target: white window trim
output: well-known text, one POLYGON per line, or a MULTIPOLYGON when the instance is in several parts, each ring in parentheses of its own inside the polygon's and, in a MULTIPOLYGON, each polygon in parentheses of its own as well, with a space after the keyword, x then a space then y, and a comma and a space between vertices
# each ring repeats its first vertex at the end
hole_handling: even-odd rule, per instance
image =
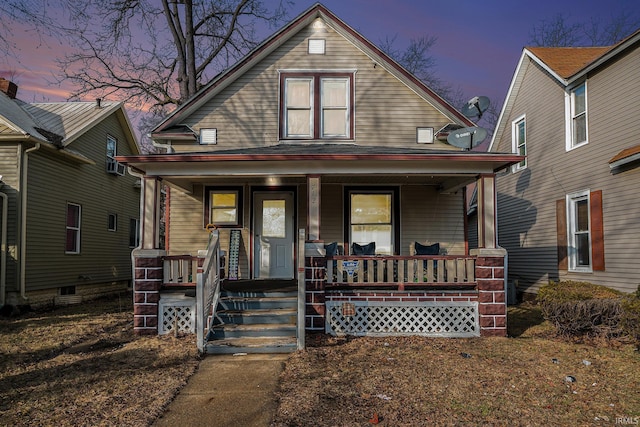
POLYGON ((590 273, 593 271, 592 237, 591 222, 591 212, 590 189, 583 190, 566 195, 567 229, 567 245, 568 267, 569 271, 575 272, 590 273), (575 201, 587 199, 588 209, 587 208, 588 215, 589 233, 588 231, 589 266, 577 266, 577 252, 572 249, 576 248, 574 231, 575 229, 575 201))
POLYGON ((111 135, 107 134, 107 148, 106 146, 107 152, 107 158, 110 159, 114 159, 117 154, 117 138, 116 138, 111 135), (114 150, 113 156, 110 156, 108 151, 109 142, 113 140, 114 150))
POLYGON ((293 76, 284 78, 284 91, 285 91, 283 99, 285 103, 284 110, 284 120, 285 138, 291 138, 312 139, 315 131, 314 126, 314 113, 315 115, 314 106, 314 77, 293 76), (288 82, 293 80, 310 81, 309 88, 310 92, 309 97, 310 102, 309 111, 309 130, 308 134, 288 134, 288 114, 289 109, 288 104, 286 104, 288 95, 287 91, 289 87, 288 82))
POLYGON ((350 122, 350 109, 351 79, 348 77, 321 77, 319 78, 320 84, 320 98, 319 102, 320 106, 320 135, 321 139, 344 139, 349 138, 350 122), (342 107, 329 108, 324 106, 323 82, 332 80, 337 81, 345 81, 346 92, 345 121, 345 134, 329 134, 325 132, 324 117, 324 110, 340 110, 342 107))
POLYGON ((68 214, 68 207, 71 205, 78 207, 78 227, 71 227, 67 225, 68 221, 68 217, 65 216, 65 231, 70 229, 77 231, 76 236, 76 251, 66 251, 66 232, 65 235, 65 254, 81 254, 81 238, 82 216, 82 207, 80 204, 68 202, 66 205, 67 209, 67 216, 68 214))
MULTIPOLYGON (((525 131, 525 144, 524 142, 525 150, 525 156, 528 152, 527 143, 527 131, 526 114, 524 114, 512 121, 512 152, 519 155, 518 138, 518 131, 517 126, 520 122, 524 121, 525 131)), ((526 169, 528 166, 528 162, 525 157, 524 163, 525 161, 525 166, 520 166, 520 163, 516 164, 512 166, 512 172, 517 172, 526 169)))
POLYGON ((589 140, 589 118, 588 95, 588 90, 587 81, 585 80, 584 82, 565 91, 565 134, 566 144, 565 148, 567 152, 588 144, 589 140), (586 136, 585 141, 578 144, 573 144, 573 118, 574 102, 573 102, 575 90, 584 84, 585 89, 585 132, 586 136))

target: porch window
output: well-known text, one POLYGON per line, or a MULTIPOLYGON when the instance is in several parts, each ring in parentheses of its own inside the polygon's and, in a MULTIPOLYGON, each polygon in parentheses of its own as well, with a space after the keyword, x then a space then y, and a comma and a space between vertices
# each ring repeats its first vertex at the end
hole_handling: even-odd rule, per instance
MULTIPOLYGON (((521 155, 526 156, 527 152, 526 147, 526 123, 525 116, 521 116, 512 123, 512 149, 514 153, 521 155)), ((514 166, 514 171, 523 169, 527 167, 527 160, 525 157, 521 162, 514 166)))
POLYGON ((390 255, 394 254, 395 233, 394 224, 396 196, 394 191, 370 191, 364 192, 356 190, 348 192, 349 230, 349 242, 364 245, 375 241, 376 253, 390 255))
POLYGON ((81 221, 81 205, 72 203, 67 203, 66 228, 66 234, 65 253, 70 254, 80 254, 80 243, 81 221))
POLYGON ((352 74, 340 73, 286 73, 281 76, 281 138, 292 139, 350 139, 352 135, 353 121, 352 114, 353 94, 352 74))
POLYGON ((587 99, 586 82, 573 89, 567 96, 567 124, 566 128, 567 138, 567 144, 566 149, 569 150, 588 143, 587 120, 587 99))
POLYGON ((569 269, 575 271, 591 271, 591 246, 590 209, 589 191, 581 192, 567 195, 568 213, 567 223, 569 228, 569 246, 569 269))
POLYGON ((207 196, 205 206, 206 211, 205 220, 205 224, 213 224, 222 227, 237 227, 241 225, 242 209, 242 189, 238 187, 230 188, 219 188, 207 187, 206 192, 207 196))

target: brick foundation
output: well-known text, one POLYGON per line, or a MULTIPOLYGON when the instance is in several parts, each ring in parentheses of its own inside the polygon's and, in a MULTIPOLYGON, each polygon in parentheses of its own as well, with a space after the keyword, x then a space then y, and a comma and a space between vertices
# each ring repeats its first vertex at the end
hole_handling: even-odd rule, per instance
POLYGON ((481 332, 481 336, 485 337, 490 336, 500 336, 502 337, 507 335, 507 311, 504 277, 504 256, 499 256, 485 257, 479 256, 476 260, 476 278, 478 285, 479 316, 481 332))

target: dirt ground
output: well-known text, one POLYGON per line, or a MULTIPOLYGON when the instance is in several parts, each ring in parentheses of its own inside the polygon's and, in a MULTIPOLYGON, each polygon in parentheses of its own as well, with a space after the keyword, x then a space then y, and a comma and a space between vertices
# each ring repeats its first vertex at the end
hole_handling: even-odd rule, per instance
MULTIPOLYGON (((623 341, 578 343, 555 337, 552 330, 533 305, 509 308, 510 338, 478 339, 458 339, 411 337, 377 338, 333 338, 321 334, 308 337, 306 350, 290 355, 280 379, 279 404, 272 426, 364 426, 377 424, 391 426, 458 425, 582 425, 611 426, 640 424, 640 353, 629 343, 623 341)), ((138 337, 133 334, 131 295, 45 312, 36 312, 10 319, 0 319, 0 426, 150 426, 190 377, 199 363, 194 337, 138 337)))

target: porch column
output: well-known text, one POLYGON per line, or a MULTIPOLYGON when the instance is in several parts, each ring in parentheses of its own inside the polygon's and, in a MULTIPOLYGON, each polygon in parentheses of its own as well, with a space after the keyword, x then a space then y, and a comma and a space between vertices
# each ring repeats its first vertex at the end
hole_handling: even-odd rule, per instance
POLYGON ((496 209, 496 198, 495 175, 490 174, 488 175, 480 175, 477 181, 478 213, 477 227, 478 225, 478 248, 496 248, 497 244, 496 209))
POLYGON ((163 281, 163 257, 167 253, 159 248, 160 198, 161 182, 154 177, 142 177, 142 192, 140 228, 140 246, 132 251, 133 265, 134 333, 142 335, 158 334, 158 312, 161 286, 163 281))
POLYGON ((315 241, 320 240, 320 193, 321 181, 320 176, 307 176, 307 187, 308 207, 307 222, 308 226, 307 235, 309 241, 315 241))

